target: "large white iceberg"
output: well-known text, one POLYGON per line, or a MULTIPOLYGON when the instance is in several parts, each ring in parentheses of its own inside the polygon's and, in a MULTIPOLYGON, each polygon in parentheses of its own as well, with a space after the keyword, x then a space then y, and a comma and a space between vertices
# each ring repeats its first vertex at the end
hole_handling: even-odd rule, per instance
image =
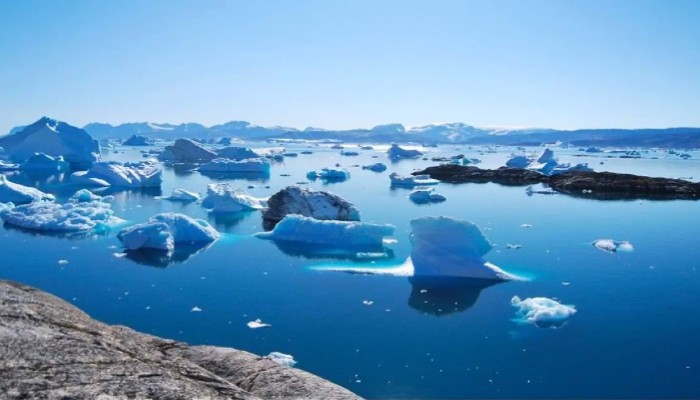
POLYGON ((76 183, 88 185, 109 186, 135 188, 156 187, 160 187, 162 180, 162 171, 155 163, 148 161, 123 163, 114 161, 108 162, 100 162, 93 164, 91 168, 87 171, 80 171, 73 174, 71 180, 76 183))
POLYGON ((510 280, 516 277, 483 259, 484 255, 490 251, 493 247, 477 226, 467 221, 443 216, 439 217, 427 217, 411 220, 412 232, 410 238, 413 245, 410 260, 414 269, 414 277, 458 277, 494 280, 510 280))
POLYGON ((0 217, 8 224, 26 229, 51 232, 75 232, 90 231, 101 232, 122 221, 118 218, 114 217, 110 202, 112 198, 111 196, 101 197, 82 190, 76 193, 67 203, 63 204, 47 201, 40 201, 7 209, 0 211, 0 217))
POLYGON ((441 202, 446 201, 446 197, 436 192, 432 187, 428 189, 417 189, 411 192, 409 196, 410 200, 417 204, 424 204, 433 202, 441 202))
POLYGON ((45 200, 50 201, 54 200, 54 196, 43 192, 35 188, 26 186, 9 181, 5 175, 0 174, 0 203, 7 203, 11 202, 17 204, 19 204, 45 200))
POLYGON ((241 160, 257 158, 261 156, 251 149, 244 147, 237 147, 233 146, 231 147, 227 147, 217 150, 216 152, 219 158, 225 158, 233 160, 241 160))
POLYGON ((518 296, 514 296, 511 300, 511 305, 518 308, 517 314, 518 320, 522 322, 534 324, 540 327, 556 328, 562 326, 569 317, 573 316, 576 312, 576 308, 572 305, 564 305, 552 299, 541 297, 528 298, 521 300, 518 296))
POLYGON ((20 131, 0 138, 0 147, 4 148, 7 154, 14 162, 24 162, 36 153, 43 153, 53 157, 62 156, 68 163, 87 164, 100 160, 100 147, 98 141, 94 139, 84 130, 47 117, 43 117, 20 131))
POLYGON ((25 171, 56 171, 56 172, 69 170, 70 164, 64 160, 62 156, 57 156, 53 157, 43 153, 36 153, 30 157, 23 163, 18 168, 25 171))
POLYGON ((198 167, 198 171, 213 172, 238 172, 269 173, 270 169, 270 165, 268 162, 261 159, 256 159, 236 160, 225 158, 216 158, 198 167))
POLYGON ((327 220, 356 221, 360 221, 360 212, 355 206, 339 196, 325 191, 314 191, 296 186, 289 186, 273 195, 268 201, 268 207, 263 212, 263 218, 268 227, 281 220, 288 214, 297 214, 318 219, 327 220))
POLYGON ((391 225, 382 225, 350 221, 320 220, 299 215, 288 215, 277 224, 272 231, 268 232, 257 233, 256 236, 267 239, 292 242, 299 242, 311 244, 336 246, 342 248, 374 246, 382 247, 384 237, 392 235, 395 228, 391 225))
POLYGON ((431 178, 429 175, 401 176, 397 173, 393 173, 389 175, 392 186, 404 186, 409 187, 431 185, 435 185, 439 183, 439 181, 431 178))
POLYGON ((319 179, 329 181, 343 181, 349 179, 350 174, 347 170, 339 168, 324 168, 318 171, 311 171, 306 174, 307 178, 311 180, 319 179))
POLYGON ((221 235, 207 222, 200 219, 194 219, 186 215, 174 213, 163 213, 151 217, 148 222, 125 228, 119 232, 117 236, 122 242, 125 248, 129 250, 134 250, 143 248, 161 250, 172 253, 179 242, 185 244, 208 243, 217 240, 221 235))
POLYGON ((236 212, 254 210, 260 210, 266 207, 266 199, 259 199, 246 194, 226 183, 219 184, 209 184, 207 188, 207 195, 202 202, 202 206, 210 209, 214 212, 236 212))
POLYGON ((172 146, 166 146, 163 153, 159 154, 159 159, 165 161, 172 161, 182 163, 194 163, 207 162, 219 157, 216 153, 208 149, 189 139, 177 139, 172 146))
POLYGON ((387 153, 390 159, 395 161, 397 160, 411 158, 417 158, 423 155, 423 153, 417 150, 407 149, 402 148, 396 144, 392 144, 390 148, 388 149, 387 153))

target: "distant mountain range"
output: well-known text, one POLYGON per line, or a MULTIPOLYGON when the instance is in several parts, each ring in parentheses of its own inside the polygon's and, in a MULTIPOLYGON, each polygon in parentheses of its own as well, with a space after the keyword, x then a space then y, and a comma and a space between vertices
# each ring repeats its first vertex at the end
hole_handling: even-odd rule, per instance
MULTIPOLYGON (((624 147, 649 147, 700 148, 700 128, 634 129, 595 129, 573 130, 481 128, 462 123, 435 124, 407 129, 401 124, 380 125, 370 129, 328 130, 310 127, 302 130, 286 127, 263 127, 244 121, 232 121, 227 123, 208 127, 197 123, 172 124, 142 123, 127 123, 115 126, 103 123, 90 123, 83 128, 96 139, 126 139, 136 134, 155 139, 195 138, 200 139, 215 139, 225 137, 234 137, 246 140, 289 139, 318 140, 332 140, 352 142, 384 142, 434 144, 488 144, 511 145, 538 145, 562 142, 577 146, 624 147)), ((16 127, 12 132, 20 130, 16 127)))

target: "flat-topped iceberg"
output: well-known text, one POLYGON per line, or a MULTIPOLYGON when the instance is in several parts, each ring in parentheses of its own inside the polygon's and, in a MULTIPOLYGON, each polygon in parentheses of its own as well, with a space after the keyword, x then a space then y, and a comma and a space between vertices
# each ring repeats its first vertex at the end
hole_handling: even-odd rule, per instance
POLYGON ((634 249, 633 245, 627 241, 621 241, 610 239, 598 239, 594 241, 593 240, 592 245, 598 249, 603 251, 612 253, 615 252, 632 252, 634 249))
POLYGON ((166 146, 163 153, 159 154, 159 159, 165 161, 171 161, 181 163, 196 163, 207 162, 219 157, 216 153, 204 147, 192 140, 188 139, 177 139, 172 146, 166 146))
POLYGON ((36 153, 43 153, 53 157, 62 156, 67 162, 77 164, 87 164, 98 161, 100 157, 100 147, 98 141, 94 139, 84 130, 47 117, 43 118, 15 133, 0 137, 0 147, 4 148, 7 155, 15 162, 24 162, 36 153))
POLYGON ((135 134, 123 142, 122 145, 127 146, 147 146, 151 144, 148 138, 144 136, 135 134))
POLYGON ((374 172, 382 172, 386 170, 387 168, 386 164, 381 163, 373 163, 375 164, 371 164, 362 166, 362 169, 365 169, 370 170, 374 172))
POLYGON ((147 222, 122 229, 117 236, 122 242, 125 248, 129 250, 144 249, 152 249, 165 251, 171 254, 175 249, 175 245, 180 244, 210 243, 218 239, 221 235, 207 222, 200 219, 194 219, 186 215, 175 213, 162 213, 151 217, 147 222))
POLYGON ((393 173, 389 175, 392 186, 401 186, 412 187, 417 186, 436 185, 440 182, 438 180, 430 178, 430 175, 401 176, 397 173, 393 173))
POLYGON ((7 209, 0 211, 0 217, 8 224, 22 228, 32 230, 50 232, 77 232, 90 231, 101 232, 106 230, 111 226, 122 221, 113 215, 110 203, 112 196, 101 197, 86 191, 80 190, 66 204, 60 204, 49 201, 40 201, 7 209))
POLYGON ((296 186, 289 186, 270 197, 268 201, 268 208, 263 211, 263 218, 266 225, 266 229, 270 229, 279 221, 289 214, 296 214, 323 220, 360 221, 360 212, 355 206, 339 196, 325 191, 314 191, 296 186))
POLYGON ((207 194, 202 203, 203 207, 211 209, 212 212, 235 212, 257 210, 265 209, 266 203, 266 199, 261 199, 250 196, 226 183, 219 184, 209 184, 207 188, 207 194))
POLYGON ((350 176, 350 174, 347 170, 339 168, 324 168, 318 171, 311 171, 307 173, 307 179, 314 180, 318 179, 328 181, 336 181, 338 182, 347 180, 350 176))
POLYGON ((541 297, 528 298, 521 300, 518 296, 514 296, 511 300, 511 305, 518 308, 517 315, 519 321, 533 324, 539 327, 546 328, 557 328, 563 326, 568 318, 572 316, 576 313, 576 308, 572 305, 564 305, 552 299, 541 297))
POLYGON ((262 156, 249 148, 244 147, 230 146, 232 147, 227 147, 217 150, 216 152, 219 158, 225 158, 233 160, 239 160, 252 159, 261 157, 262 156))
POLYGON ((569 163, 559 163, 555 157, 553 151, 546 147, 536 158, 532 158, 521 155, 514 155, 506 162, 506 166, 513 168, 533 170, 539 172, 544 175, 556 175, 571 171, 592 171, 588 164, 584 163, 573 165, 569 163))
POLYGON ((438 193, 432 188, 429 189, 417 189, 411 192, 409 196, 410 200, 417 204, 422 204, 440 202, 446 201, 446 197, 438 193))
POLYGON ((199 193, 194 192, 179 188, 172 189, 171 195, 159 197, 160 199, 165 200, 183 202, 189 202, 198 201, 201 197, 199 193))
POLYGON ((388 149, 387 153, 390 159, 394 161, 411 158, 417 158, 423 155, 423 153, 417 150, 409 149, 405 149, 396 144, 392 144, 390 148, 388 149))
POLYGON ((198 171, 213 172, 235 172, 258 173, 269 174, 270 168, 270 163, 259 158, 257 159, 235 160, 226 158, 216 158, 198 167, 198 171))
POLYGON ((100 162, 93 164, 91 168, 87 171, 80 171, 73 174, 71 178, 73 182, 86 185, 109 186, 133 188, 160 187, 162 180, 162 170, 153 162, 148 161, 136 162, 128 162, 124 163, 113 161, 108 162, 100 162))
POLYGON ((392 235, 395 228, 391 225, 382 225, 350 221, 320 220, 299 215, 287 215, 270 232, 256 233, 257 237, 278 241, 299 242, 320 245, 327 245, 342 248, 362 247, 373 246, 382 247, 384 237, 392 235))
POLYGON ((28 203, 36 201, 51 201, 55 198, 53 195, 45 193, 35 188, 26 186, 9 181, 5 175, 0 174, 0 203, 10 203, 19 204, 28 203))
POLYGON ((30 171, 56 171, 56 172, 69 170, 70 164, 64 160, 62 156, 57 156, 53 157, 43 153, 35 153, 19 166, 19 170, 30 171))
POLYGON ((494 247, 483 234, 477 226, 467 221, 443 216, 439 217, 427 217, 411 220, 412 233, 410 237, 413 246, 410 259, 414 269, 414 277, 428 277, 432 276, 473 278, 491 280, 510 280, 516 277, 496 266, 484 260, 483 256, 494 247))

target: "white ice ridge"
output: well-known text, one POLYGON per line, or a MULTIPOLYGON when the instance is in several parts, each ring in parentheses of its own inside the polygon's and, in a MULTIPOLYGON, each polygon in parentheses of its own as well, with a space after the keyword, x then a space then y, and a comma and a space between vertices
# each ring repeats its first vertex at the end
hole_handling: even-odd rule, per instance
POLYGON ((0 217, 8 224, 31 230, 54 232, 72 232, 91 231, 100 232, 108 229, 113 225, 123 221, 118 218, 114 217, 110 202, 114 199, 110 196, 101 197, 93 194, 86 190, 80 190, 64 204, 60 204, 48 201, 39 201, 15 207, 6 208, 0 211, 0 217))
POLYGON ((171 195, 158 197, 159 199, 166 200, 183 202, 187 202, 198 201, 201 197, 199 193, 194 192, 179 188, 172 189, 171 195))
POLYGON ((214 212, 235 212, 255 210, 260 210, 265 208, 267 203, 267 199, 261 198, 256 198, 245 193, 240 190, 234 188, 230 185, 226 183, 210 184, 207 187, 207 194, 202 203, 203 207, 211 209, 214 212))
POLYGON ((560 326, 570 317, 576 313, 576 308, 572 305, 564 305, 552 299, 541 297, 528 298, 521 300, 518 296, 514 296, 511 300, 511 305, 518 307, 517 316, 520 321, 537 325, 541 327, 551 327, 555 328, 560 326))
POLYGON ((521 155, 514 155, 506 162, 506 166, 513 168, 533 170, 541 173, 545 175, 556 175, 571 171, 593 171, 586 163, 577 164, 572 166, 570 163, 559 163, 555 157, 553 151, 546 147, 539 156, 535 158, 528 157, 521 155))
POLYGON ((393 173, 389 175, 391 182, 391 186, 402 186, 411 187, 418 186, 435 185, 439 183, 439 181, 431 178, 429 175, 401 176, 397 173, 393 173))
POLYGON ((259 158, 255 159, 235 160, 224 158, 216 158, 198 167, 198 171, 213 172, 245 172, 268 173, 270 172, 270 164, 266 161, 259 158))
POLYGON ((350 174, 347 170, 339 168, 324 168, 319 171, 311 171, 306 174, 307 178, 311 180, 322 179, 320 180, 339 181, 343 181, 349 179, 350 174))
POLYGON ((477 278, 491 280, 509 280, 517 278, 498 267, 484 260, 483 256, 494 247, 483 234, 477 226, 470 222, 442 216, 440 217, 427 217, 411 220, 412 233, 410 237, 413 246, 410 261, 414 265, 414 276, 428 276, 477 278))
POLYGON ((19 166, 19 169, 27 171, 65 171, 70 168, 70 164, 64 160, 63 156, 57 156, 53 157, 42 153, 35 153, 19 166))
POLYGON ((630 252, 634 250, 633 246, 630 242, 626 241, 619 241, 611 239, 598 239, 590 243, 595 247, 600 250, 608 252, 630 252))
POLYGON ((134 162, 121 162, 112 161, 108 162, 100 162, 93 164, 89 170, 77 172, 72 175, 71 180, 75 183, 83 185, 98 186, 109 186, 135 188, 154 187, 160 187, 162 180, 162 170, 153 162, 148 161, 134 162))
POLYGON ((291 355, 286 354, 278 352, 271 352, 265 357, 282 366, 289 367, 294 367, 297 363, 291 355))
POLYGON ((395 161, 397 160, 411 158, 417 158, 423 155, 423 153, 417 150, 405 149, 396 144, 392 144, 390 148, 388 149, 387 153, 390 159, 395 161))
POLYGON ((194 219, 186 215, 175 213, 162 213, 152 217, 146 222, 122 229, 117 236, 122 242, 125 248, 129 250, 144 248, 163 250, 169 252, 173 252, 177 244, 181 243, 185 244, 208 243, 217 240, 221 235, 207 222, 200 219, 194 219))
POLYGON ((410 200, 417 204, 424 204, 434 202, 441 202, 446 201, 446 196, 436 193, 434 188, 428 189, 417 189, 411 192, 409 196, 410 200))
POLYGON ((11 202, 17 204, 27 203, 35 201, 39 201, 43 200, 50 201, 54 200, 54 196, 43 192, 35 188, 26 186, 9 181, 5 175, 0 174, 0 203, 7 203, 11 202))
POLYGON ((257 233, 257 237, 266 239, 324 245, 334 245, 340 247, 382 246, 384 237, 393 235, 395 227, 391 225, 382 225, 350 221, 322 220, 292 214, 287 216, 278 223, 272 231, 257 233))

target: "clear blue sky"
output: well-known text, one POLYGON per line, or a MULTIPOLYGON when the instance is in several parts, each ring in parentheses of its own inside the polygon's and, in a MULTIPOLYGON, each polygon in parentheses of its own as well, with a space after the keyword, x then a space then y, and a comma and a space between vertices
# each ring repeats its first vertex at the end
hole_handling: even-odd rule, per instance
POLYGON ((313 126, 329 128, 370 127, 380 123, 400 122, 409 126, 438 122, 462 121, 479 126, 495 125, 563 128, 700 126, 700 0, 524 1, 410 0, 228 1, 149 1, 0 0, 0 133, 46 114, 79 126, 92 121, 115 123, 134 121, 219 123, 240 118, 262 125, 313 126))

